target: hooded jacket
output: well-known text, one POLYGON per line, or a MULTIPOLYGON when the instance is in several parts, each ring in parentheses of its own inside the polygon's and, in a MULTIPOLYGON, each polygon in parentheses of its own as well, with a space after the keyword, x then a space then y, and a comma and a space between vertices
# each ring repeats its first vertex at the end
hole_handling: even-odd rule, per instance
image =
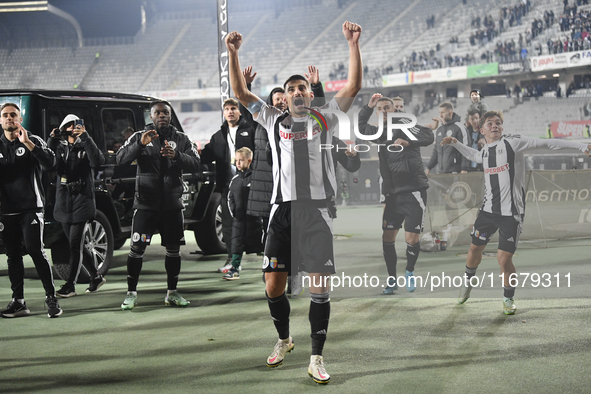
MULTIPOLYGON (((182 210, 184 206, 182 201, 183 187, 182 175, 183 171, 190 172, 195 172, 199 170, 200 159, 198 154, 187 135, 177 130, 174 126, 170 125, 163 132, 159 132, 159 137, 146 145, 141 145, 141 137, 146 130, 139 131, 132 135, 119 150, 116 157, 118 165, 130 164, 137 159, 137 171, 134 208, 152 211, 159 211, 182 210), (176 152, 176 159, 163 157, 160 152, 166 139, 176 152)), ((153 130, 154 126, 150 124, 146 127, 153 130)))
POLYGON ((455 138, 465 145, 468 141, 467 131, 465 127, 460 121, 460 116, 454 112, 451 121, 438 128, 435 132, 435 145, 433 149, 432 155, 428 163, 427 168, 431 171, 434 167, 437 173, 460 173, 462 169, 462 165, 463 157, 456 149, 449 145, 441 146, 442 138, 450 136, 455 138))
POLYGON ((50 137, 48 145, 56 155, 57 180, 56 185, 56 198, 53 215, 56 220, 62 223, 77 223, 93 219, 96 213, 94 193, 94 170, 105 162, 104 156, 86 131, 80 135, 73 144, 58 137, 50 137))
MULTIPOLYGON (((208 164, 215 162, 216 168, 216 191, 221 192, 227 188, 233 176, 231 165, 231 154, 227 139, 229 129, 228 122, 224 121, 220 129, 212 135, 209 143, 205 146, 201 152, 201 163, 208 164)), ((235 149, 237 150, 243 147, 249 147, 254 153, 255 147, 255 133, 253 127, 241 116, 238 123, 238 129, 236 133, 235 149)))
MULTIPOLYGON (((393 132, 392 140, 388 141, 385 127, 381 136, 375 141, 387 146, 381 146, 378 153, 379 159, 380 172, 382 179, 382 194, 386 196, 423 190, 426 190, 429 186, 427 177, 425 173, 423 163, 420 152, 420 147, 430 145, 434 139, 432 131, 426 127, 417 125, 410 130, 417 139, 416 141, 412 140, 400 129, 394 129, 393 132), (408 141, 410 145, 404 148, 400 151, 389 150, 385 147, 394 143, 399 138, 408 141)), ((365 135, 373 135, 377 133, 378 127, 367 124, 374 111, 374 109, 365 104, 360 111, 358 120, 360 132, 365 135)))

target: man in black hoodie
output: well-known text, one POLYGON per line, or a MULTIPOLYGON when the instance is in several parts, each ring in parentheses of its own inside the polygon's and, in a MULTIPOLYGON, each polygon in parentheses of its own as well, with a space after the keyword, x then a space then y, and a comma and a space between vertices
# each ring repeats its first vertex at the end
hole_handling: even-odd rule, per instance
POLYGON ((461 143, 466 144, 468 141, 467 131, 464 125, 460 121, 460 116, 454 113, 453 103, 445 102, 439 106, 439 111, 440 119, 443 123, 435 132, 435 143, 432 155, 428 163, 426 172, 428 175, 434 167, 437 173, 458 173, 462 172, 462 162, 463 158, 461 154, 448 145, 442 146, 441 143, 444 137, 451 137, 455 138, 461 143))
POLYGON ((222 230, 224 243, 226 244, 228 256, 227 260, 224 266, 217 270, 222 273, 227 273, 232 267, 231 239, 232 233, 232 216, 229 211, 227 203, 228 197, 228 188, 231 180, 237 172, 234 163, 235 151, 243 147, 247 147, 253 151, 255 150, 255 133, 250 123, 245 120, 241 115, 239 109, 239 103, 234 99, 229 98, 223 103, 223 115, 225 120, 219 130, 213 134, 209 142, 203 149, 201 153, 201 159, 203 164, 207 164, 215 162, 216 168, 216 192, 222 193, 222 230))
MULTIPOLYGON (((420 250, 419 236, 422 230, 426 205, 428 182, 420 153, 420 147, 430 145, 434 140, 432 131, 428 127, 416 126, 410 129, 417 140, 411 140, 401 129, 394 129, 392 139, 388 141, 385 131, 378 137, 376 142, 387 145, 387 149, 383 147, 378 152, 379 156, 380 174, 382 178, 382 193, 384 197, 383 230, 382 240, 383 244, 383 252, 389 276, 383 294, 392 295, 398 289, 396 273, 397 257, 395 246, 395 239, 404 221, 407 263, 404 282, 409 292, 413 292, 416 288, 414 269, 420 250)), ((378 127, 367 124, 376 107, 377 109, 378 122, 386 123, 390 112, 404 112, 404 102, 401 97, 387 98, 378 93, 373 95, 368 104, 361 109, 358 120, 360 132, 365 135, 377 135, 378 127)), ((401 117, 400 122, 406 123, 407 119, 401 117)), ((386 130, 386 124, 382 130, 386 130)))

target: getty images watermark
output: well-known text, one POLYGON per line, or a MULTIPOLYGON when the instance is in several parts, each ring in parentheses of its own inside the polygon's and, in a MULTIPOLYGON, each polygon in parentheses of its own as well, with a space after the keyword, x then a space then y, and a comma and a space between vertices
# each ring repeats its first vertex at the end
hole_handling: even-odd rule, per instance
MULTIPOLYGON (((287 139, 302 139, 306 138, 310 141, 316 135, 324 131, 328 128, 327 116, 334 115, 338 121, 338 134, 335 130, 335 134, 341 140, 351 140, 374 141, 379 140, 385 130, 387 142, 393 140, 394 130, 401 130, 409 140, 414 141, 418 140, 414 134, 419 130, 415 127, 417 124, 417 118, 412 114, 400 112, 390 112, 386 113, 386 124, 382 121, 378 122, 377 130, 375 134, 366 135, 361 133, 359 129, 358 113, 353 114, 352 128, 351 123, 348 115, 340 110, 329 108, 322 109, 322 113, 311 108, 307 108, 309 111, 308 115, 310 118, 307 124, 307 132, 295 133, 288 133, 289 135, 283 137, 287 139), (353 130, 353 139, 350 131, 353 130)), ((334 149, 340 150, 353 149, 358 152, 368 152, 373 145, 378 151, 384 148, 391 152, 397 153, 403 151, 404 146, 396 143, 390 143, 357 144, 345 147, 334 146, 328 143, 320 145, 320 150, 325 149, 329 150, 334 149)))

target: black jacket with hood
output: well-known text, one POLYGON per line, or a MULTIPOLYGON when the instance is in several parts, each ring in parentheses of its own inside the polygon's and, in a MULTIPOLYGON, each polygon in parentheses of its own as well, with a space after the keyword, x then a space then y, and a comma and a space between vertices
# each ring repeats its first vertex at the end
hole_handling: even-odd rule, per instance
POLYGON ((83 222, 93 219, 96 213, 94 190, 94 170, 105 163, 105 158, 88 133, 84 131, 73 144, 58 137, 50 137, 48 144, 56 156, 57 181, 56 186, 56 197, 53 214, 55 219, 62 223, 76 223, 83 222))

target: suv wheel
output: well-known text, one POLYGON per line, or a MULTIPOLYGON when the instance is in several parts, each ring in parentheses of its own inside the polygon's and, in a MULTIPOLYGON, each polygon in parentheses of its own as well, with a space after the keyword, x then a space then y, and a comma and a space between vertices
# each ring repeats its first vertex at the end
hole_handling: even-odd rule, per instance
MULTIPOLYGON (((85 253, 84 258, 91 261, 103 276, 108 272, 113 258, 114 239, 110 223, 105 215, 101 212, 97 211, 95 219, 86 225, 83 236, 84 238, 84 247, 88 253, 85 253)), ((51 252, 54 268, 59 277, 64 280, 68 278, 70 271, 69 262, 70 250, 67 238, 62 241, 57 243, 52 247, 51 252)), ((82 264, 77 282, 80 283, 88 283, 90 279, 90 275, 82 264)))
POLYGON ((206 212, 204 219, 195 226, 194 234, 198 245, 205 255, 227 253, 225 243, 221 240, 223 239, 221 215, 221 202, 222 198, 220 193, 213 193, 206 212))

